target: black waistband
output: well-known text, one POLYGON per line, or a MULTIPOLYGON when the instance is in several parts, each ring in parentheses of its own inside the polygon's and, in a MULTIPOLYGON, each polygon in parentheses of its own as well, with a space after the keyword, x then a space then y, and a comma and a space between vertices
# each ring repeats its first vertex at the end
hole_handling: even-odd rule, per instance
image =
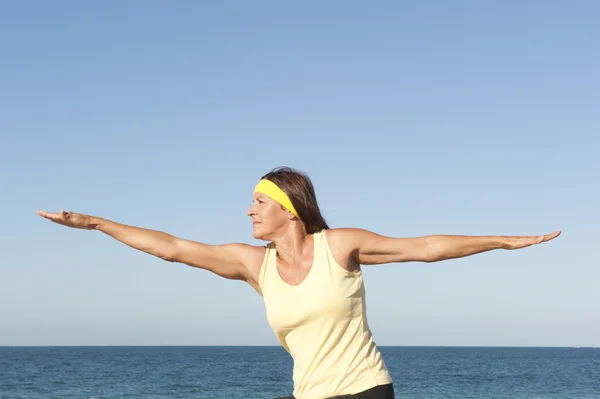
MULTIPOLYGON (((336 396, 327 399, 395 399, 393 385, 394 384, 390 383, 389 384, 381 385, 375 387, 355 394, 336 396)), ((288 396, 286 397, 280 397, 274 399, 295 399, 295 396, 288 396)))

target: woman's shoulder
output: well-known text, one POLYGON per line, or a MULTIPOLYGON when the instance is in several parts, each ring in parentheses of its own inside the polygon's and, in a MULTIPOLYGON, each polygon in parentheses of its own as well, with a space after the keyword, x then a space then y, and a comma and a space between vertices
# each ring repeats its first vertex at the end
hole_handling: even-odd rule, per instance
POLYGON ((357 248, 356 241, 359 238, 361 229, 349 228, 333 228, 322 231, 325 237, 331 253, 338 264, 345 269, 351 271, 357 271, 360 267, 356 259, 355 253, 357 248))
POLYGON ((352 247, 355 240, 359 240, 361 236, 365 230, 364 229, 349 227, 343 227, 341 228, 334 228, 328 229, 323 231, 326 237, 330 244, 334 242, 339 245, 352 247))

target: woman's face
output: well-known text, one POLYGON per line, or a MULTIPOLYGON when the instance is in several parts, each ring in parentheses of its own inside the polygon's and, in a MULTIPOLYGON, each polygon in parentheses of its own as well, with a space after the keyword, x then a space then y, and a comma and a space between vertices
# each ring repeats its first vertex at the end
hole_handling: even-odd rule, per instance
POLYGON ((290 221, 288 214, 289 212, 283 208, 280 204, 264 194, 256 192, 253 197, 253 202, 247 213, 252 219, 252 234, 254 238, 268 241, 272 239, 279 231, 283 231, 285 227, 290 221))

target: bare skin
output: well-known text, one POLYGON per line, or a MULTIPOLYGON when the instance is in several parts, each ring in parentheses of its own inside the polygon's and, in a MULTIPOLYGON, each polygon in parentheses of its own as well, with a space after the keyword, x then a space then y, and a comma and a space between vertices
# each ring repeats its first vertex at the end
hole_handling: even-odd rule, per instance
MULTIPOLYGON (((515 250, 547 242, 559 236, 561 231, 539 236, 479 236, 433 235, 411 238, 396 238, 383 236, 367 230, 355 228, 338 228, 325 231, 334 259, 343 268, 352 272, 360 271, 360 265, 373 265, 404 262, 432 262, 468 256, 496 249, 515 250)), ((225 278, 245 281, 262 295, 258 282, 259 274, 266 251, 265 247, 237 243, 210 245, 180 238, 158 231, 120 224, 103 218, 61 210, 57 213, 37 211, 38 215, 58 224, 73 228, 100 231, 131 247, 171 262, 176 262, 207 270, 225 278)), ((274 243, 277 251, 277 269, 283 280, 290 285, 299 285, 306 277, 312 268, 314 247, 312 234, 307 234, 304 224, 289 211, 264 194, 254 193, 252 204, 247 213, 252 219, 252 234, 254 238, 274 243)))

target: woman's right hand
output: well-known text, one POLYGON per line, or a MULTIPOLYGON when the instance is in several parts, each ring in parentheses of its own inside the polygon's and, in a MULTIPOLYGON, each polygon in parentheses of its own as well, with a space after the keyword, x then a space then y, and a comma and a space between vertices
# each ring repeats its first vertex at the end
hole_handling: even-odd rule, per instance
POLYGON ((94 218, 88 215, 71 212, 66 212, 62 210, 58 213, 47 212, 38 210, 37 214, 51 221, 68 227, 81 229, 92 230, 96 228, 97 224, 94 220, 94 218))

